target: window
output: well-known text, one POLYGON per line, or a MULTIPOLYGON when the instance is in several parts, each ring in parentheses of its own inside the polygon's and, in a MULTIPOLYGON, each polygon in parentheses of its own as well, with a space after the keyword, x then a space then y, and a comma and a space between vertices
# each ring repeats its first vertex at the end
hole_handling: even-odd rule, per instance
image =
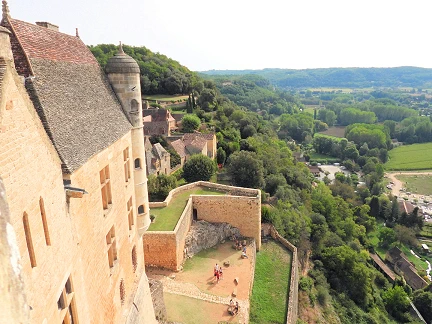
POLYGON ((132 204, 132 196, 127 203, 128 220, 129 226, 129 230, 131 230, 133 225, 134 225, 133 205, 132 204))
POLYGON ((71 277, 69 277, 66 283, 64 288, 61 293, 57 303, 58 308, 61 312, 61 316, 63 319, 63 324, 72 324, 77 323, 77 319, 75 309, 74 295, 71 277))
POLYGON ((114 263, 117 259, 116 240, 115 235, 115 231, 114 226, 113 226, 106 236, 106 240, 108 251, 108 256, 109 266, 111 269, 114 265, 114 263))
POLYGON ((141 167, 141 163, 139 158, 137 158, 136 160, 135 158, 134 165, 135 169, 140 169, 141 167))
POLYGON ((44 202, 42 197, 40 197, 39 206, 40 204, 40 210, 44 232, 45 237, 46 245, 50 246, 51 245, 49 233, 48 229, 48 225, 47 223, 45 210, 44 206, 44 202))
POLYGON ((127 147, 123 152, 124 167, 125 179, 125 180, 127 183, 130 178, 130 169, 129 152, 129 147, 127 147))
POLYGON ((103 209, 108 209, 109 205, 112 203, 111 190, 110 177, 109 166, 107 166, 101 170, 100 173, 101 195, 102 194, 103 209))
POLYGON ((141 204, 138 208, 138 214, 143 214, 144 212, 144 206, 142 205, 141 204))
POLYGON ((31 266, 32 268, 37 266, 34 250, 31 235, 30 228, 28 220, 28 216, 27 213, 24 212, 23 217, 23 225, 25 233, 26 242, 29 255, 30 259, 31 266))
POLYGON ((138 114, 139 112, 139 104, 137 100, 133 99, 132 98, 131 105, 131 113, 134 114, 138 114))

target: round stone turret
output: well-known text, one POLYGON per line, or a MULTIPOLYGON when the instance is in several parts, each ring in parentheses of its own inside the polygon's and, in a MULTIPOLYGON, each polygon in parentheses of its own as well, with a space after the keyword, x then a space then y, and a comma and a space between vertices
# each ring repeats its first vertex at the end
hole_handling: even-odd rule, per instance
POLYGON ((139 67, 137 63, 133 58, 126 54, 123 50, 122 45, 120 45, 119 50, 114 56, 109 59, 105 67, 106 73, 140 73, 139 67))

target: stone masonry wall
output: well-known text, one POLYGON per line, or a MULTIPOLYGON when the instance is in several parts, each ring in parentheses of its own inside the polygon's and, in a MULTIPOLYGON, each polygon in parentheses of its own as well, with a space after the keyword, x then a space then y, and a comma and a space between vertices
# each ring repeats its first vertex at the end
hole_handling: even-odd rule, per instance
POLYGON ((273 238, 278 241, 288 249, 292 252, 292 260, 290 284, 289 299, 288 304, 287 319, 286 324, 295 324, 297 320, 298 316, 298 293, 299 269, 297 253, 297 248, 292 244, 280 235, 272 225, 270 228, 270 233, 273 238))
POLYGON ((256 247, 259 251, 261 244, 261 206, 260 197, 226 196, 202 196, 192 195, 193 199, 193 207, 197 212, 197 216, 198 220, 204 220, 213 223, 228 223, 240 230, 241 235, 248 237, 254 238, 256 242, 256 247))
POLYGON ((145 262, 147 266, 150 266, 164 268, 176 271, 179 270, 184 258, 184 253, 185 239, 191 225, 192 219, 192 201, 190 198, 174 230, 172 231, 146 231, 143 237, 145 256, 145 262))

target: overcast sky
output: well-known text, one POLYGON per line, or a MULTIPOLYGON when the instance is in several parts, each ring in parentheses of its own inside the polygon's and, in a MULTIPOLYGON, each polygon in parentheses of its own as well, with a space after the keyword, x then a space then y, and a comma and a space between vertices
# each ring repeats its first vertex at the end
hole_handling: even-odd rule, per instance
POLYGON ((310 68, 327 67, 376 67, 415 66, 432 68, 432 0, 262 0, 117 0, 8 0, 11 17, 29 22, 46 21, 59 25, 61 32, 74 35, 78 26, 81 39, 88 45, 123 42, 128 45, 144 46, 153 51, 162 53, 178 61, 192 70, 199 71, 213 69, 310 68))

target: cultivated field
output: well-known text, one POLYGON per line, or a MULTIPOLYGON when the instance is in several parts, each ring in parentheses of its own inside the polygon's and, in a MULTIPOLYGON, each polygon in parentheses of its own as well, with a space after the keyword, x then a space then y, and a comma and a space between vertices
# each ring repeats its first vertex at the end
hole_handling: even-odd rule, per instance
POLYGON ((345 126, 334 126, 332 127, 328 127, 330 128, 325 131, 319 132, 319 134, 320 134, 337 137, 342 138, 346 137, 345 136, 345 126))
POLYGON ((423 195, 432 195, 432 176, 430 175, 421 174, 417 175, 405 175, 401 174, 403 175, 395 175, 397 179, 402 180, 400 181, 404 182, 404 186, 408 192, 417 193, 423 195))
POLYGON ((432 169, 432 143, 425 143, 421 144, 415 144, 411 145, 401 146, 389 151, 389 161, 384 165, 387 170, 401 171, 418 170, 425 170, 432 169))
POLYGON ((181 100, 188 99, 188 96, 186 95, 173 95, 163 94, 159 94, 157 95, 143 95, 143 99, 145 100, 156 101, 154 100, 163 101, 168 101, 168 102, 181 100))

